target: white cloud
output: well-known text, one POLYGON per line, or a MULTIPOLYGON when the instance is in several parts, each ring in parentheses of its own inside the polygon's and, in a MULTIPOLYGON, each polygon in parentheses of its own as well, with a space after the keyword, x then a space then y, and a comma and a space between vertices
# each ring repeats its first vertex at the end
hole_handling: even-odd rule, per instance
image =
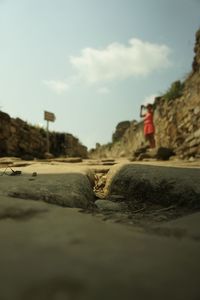
POLYGON ((159 96, 155 94, 154 94, 151 95, 146 97, 143 102, 144 105, 147 105, 148 103, 153 104, 154 102, 155 97, 159 96))
POLYGON ((124 79, 133 76, 145 76, 157 70, 168 67, 170 64, 169 55, 171 50, 165 45, 154 44, 137 39, 130 39, 128 46, 118 43, 109 44, 105 49, 84 48, 81 52, 80 56, 70 56, 70 62, 78 74, 79 78, 90 84, 118 79, 124 79))
POLYGON ((98 89, 98 93, 102 94, 106 95, 104 94, 109 94, 110 92, 110 90, 106 87, 101 87, 98 89))
POLYGON ((43 83, 59 95, 60 95, 69 89, 69 85, 66 81, 52 80, 43 80, 43 83))
MULTIPOLYGON (((56 80, 43 80, 43 83, 59 95, 65 92, 74 85, 78 85, 82 83, 87 84, 99 84, 115 80, 123 80, 132 76, 141 77, 146 76, 153 72, 170 66, 171 65, 169 57, 170 52, 170 48, 165 45, 161 45, 142 41, 143 40, 132 38, 127 46, 119 43, 112 43, 103 49, 87 48, 83 49, 80 56, 71 56, 69 60, 75 71, 75 73, 67 79, 62 81, 56 80)), ((111 91, 106 87, 102 86, 96 91, 101 94, 107 94, 111 91)))

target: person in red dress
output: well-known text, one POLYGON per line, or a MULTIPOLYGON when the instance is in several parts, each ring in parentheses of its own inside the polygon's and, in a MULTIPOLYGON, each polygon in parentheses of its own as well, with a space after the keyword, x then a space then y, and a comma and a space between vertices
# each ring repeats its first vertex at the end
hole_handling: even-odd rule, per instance
POLYGON ((155 148, 156 145, 154 136, 155 134, 155 129, 153 121, 153 105, 151 104, 147 104, 147 106, 141 105, 140 112, 140 117, 143 117, 144 119, 144 134, 145 138, 149 143, 150 148, 155 148), (144 113, 143 114, 143 109, 146 109, 146 112, 144 113))

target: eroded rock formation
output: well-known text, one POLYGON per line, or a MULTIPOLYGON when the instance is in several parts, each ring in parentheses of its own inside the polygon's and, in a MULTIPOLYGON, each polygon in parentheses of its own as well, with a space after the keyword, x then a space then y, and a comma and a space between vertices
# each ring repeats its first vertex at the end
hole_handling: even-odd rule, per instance
MULTIPOLYGON (((18 118, 15 119, 10 117, 7 113, 0 111, 0 156, 13 156, 20 157, 28 159, 39 158, 44 158, 47 150, 46 134, 45 129, 30 125, 26 122, 18 118)), ((79 156, 84 158, 87 157, 87 148, 80 143, 78 139, 71 134, 67 133, 62 133, 50 132, 49 136, 50 140, 50 152, 55 156, 79 156)))

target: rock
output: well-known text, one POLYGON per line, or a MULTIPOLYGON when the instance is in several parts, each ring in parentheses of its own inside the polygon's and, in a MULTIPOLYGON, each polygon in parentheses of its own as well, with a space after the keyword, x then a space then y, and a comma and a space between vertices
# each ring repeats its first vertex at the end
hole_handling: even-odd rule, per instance
POLYGON ((72 163, 79 163, 83 161, 82 158, 78 157, 70 157, 66 158, 58 158, 53 160, 57 162, 72 163))
POLYGON ((86 175, 89 181, 92 188, 93 189, 95 185, 95 174, 91 169, 87 169, 85 172, 86 175))
POLYGON ((98 209, 105 211, 122 211, 126 209, 127 207, 128 206, 124 203, 119 203, 113 202, 109 200, 99 200, 95 201, 95 205, 99 208, 98 209))
POLYGON ((179 156, 175 155, 176 156, 172 156, 168 159, 171 161, 180 161, 181 159, 179 156))
POLYGON ((103 163, 107 162, 111 162, 111 163, 116 161, 113 159, 103 159, 101 160, 103 163))
MULTIPOLYGON (((13 156, 20 157, 25 160, 31 160, 34 158, 44 159, 46 157, 44 155, 47 149, 46 132, 44 129, 37 126, 33 126, 24 121, 19 118, 14 119, 7 114, 0 111, 0 152, 2 156, 13 156)), ((63 133, 49 132, 49 137, 50 151, 54 156, 58 157, 62 155, 75 156, 79 156, 87 159, 87 147, 81 144, 79 140, 71 134, 63 133)))
POLYGON ((115 159, 102 159, 101 162, 101 164, 107 166, 111 166, 116 164, 115 159))
POLYGON ((91 183, 86 175, 81 173, 68 173, 66 174, 52 174, 48 175, 44 174, 36 176, 34 181, 30 180, 30 176, 26 175, 10 178, 10 176, 2 176, 0 183, 0 195, 8 195, 6 196, 22 199, 44 201, 49 203, 68 207, 87 208, 90 203, 94 201, 94 194, 91 183))
POLYGON ((190 215, 182 217, 179 218, 171 221, 165 222, 156 226, 155 224, 154 229, 154 230, 162 234, 168 233, 168 236, 175 236, 191 238, 195 240, 199 240, 200 238, 200 229, 199 225, 200 219, 200 213, 198 212, 197 212, 190 215))
POLYGON ((160 147, 160 149, 159 147, 156 154, 156 158, 162 160, 169 160, 169 158, 174 155, 175 155, 174 151, 172 149, 164 147, 160 147))
POLYGON ((126 152, 125 151, 121 151, 119 154, 119 157, 126 157, 126 152))
POLYGON ((52 156, 54 155, 48 152, 45 152, 44 154, 44 158, 47 159, 53 159, 54 156, 52 156))
POLYGON ((116 164, 116 162, 103 162, 102 165, 108 166, 112 166, 116 164))
POLYGON ((138 148, 135 152, 134 150, 133 156, 136 157, 137 157, 141 154, 143 154, 147 152, 147 149, 149 149, 149 146, 146 146, 138 148))
POLYGON ((97 174, 95 175, 97 180, 97 184, 96 185, 97 189, 101 188, 105 186, 107 176, 102 174, 97 174))
POLYGON ((149 158, 149 154, 148 156, 147 151, 149 148, 149 146, 148 145, 144 146, 137 148, 134 152, 133 150, 132 157, 129 158, 129 161, 143 160, 143 158, 149 158))
POLYGON ((119 201, 120 201, 124 200, 124 196, 120 195, 117 195, 114 194, 110 195, 111 202, 112 201, 116 201, 114 202, 119 201))
POLYGON ((157 150, 155 149, 147 149, 145 153, 141 153, 138 157, 137 160, 141 161, 139 160, 151 159, 155 159, 157 156, 157 150))
POLYGON ((18 200, 16 203, 16 200, 12 198, 5 196, 1 195, 0 208, 0 220, 12 219, 13 220, 21 220, 25 221, 35 217, 39 214, 46 213, 51 207, 51 206, 41 202, 39 203, 34 201, 30 201, 18 200))
POLYGON ((115 142, 119 141, 122 137, 127 129, 129 128, 131 123, 129 122, 131 121, 122 121, 124 122, 120 122, 116 127, 115 132, 112 137, 112 141, 115 142))
POLYGON ((197 106, 194 110, 194 114, 197 115, 200 113, 200 108, 198 107, 197 106))
POLYGON ((143 147, 138 149, 134 154, 134 157, 130 160, 132 161, 137 160, 142 161, 140 160, 151 159, 168 160, 172 155, 176 155, 175 154, 171 149, 163 147, 159 147, 158 149, 154 148, 150 148, 147 146, 148 147, 143 147))
POLYGON ((200 138, 200 127, 198 130, 194 132, 195 139, 196 138, 200 138))
POLYGON ((4 157, 0 158, 0 165, 5 166, 3 165, 7 166, 6 165, 12 166, 19 162, 20 162, 20 158, 14 157, 4 157))
POLYGON ((200 29, 199 29, 196 34, 196 42, 194 48, 195 55, 192 66, 193 68, 193 72, 198 72, 200 68, 200 29))
POLYGON ((24 154, 26 155, 22 155, 21 158, 22 160, 29 161, 33 161, 34 160, 34 156, 30 154, 24 154))
POLYGON ((111 168, 111 169, 108 173, 106 185, 104 191, 106 198, 110 199, 114 195, 120 195, 124 197, 124 201, 129 203, 140 202, 154 203, 165 206, 172 205, 182 205, 196 207, 200 208, 200 169, 190 169, 167 167, 126 164, 122 164, 111 168))
POLYGON ((190 162, 194 162, 195 160, 196 159, 192 156, 187 160, 190 162))
POLYGON ((19 167, 24 167, 32 165, 30 164, 32 163, 22 162, 16 162, 18 163, 13 163, 12 167, 16 167, 14 168, 19 167))

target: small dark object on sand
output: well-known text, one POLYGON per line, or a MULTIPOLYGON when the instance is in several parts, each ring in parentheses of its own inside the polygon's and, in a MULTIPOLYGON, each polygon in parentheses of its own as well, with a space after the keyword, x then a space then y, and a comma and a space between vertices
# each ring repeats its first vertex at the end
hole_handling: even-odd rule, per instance
POLYGON ((9 175, 12 176, 21 175, 22 172, 18 170, 14 171, 12 169, 12 173, 9 175))

